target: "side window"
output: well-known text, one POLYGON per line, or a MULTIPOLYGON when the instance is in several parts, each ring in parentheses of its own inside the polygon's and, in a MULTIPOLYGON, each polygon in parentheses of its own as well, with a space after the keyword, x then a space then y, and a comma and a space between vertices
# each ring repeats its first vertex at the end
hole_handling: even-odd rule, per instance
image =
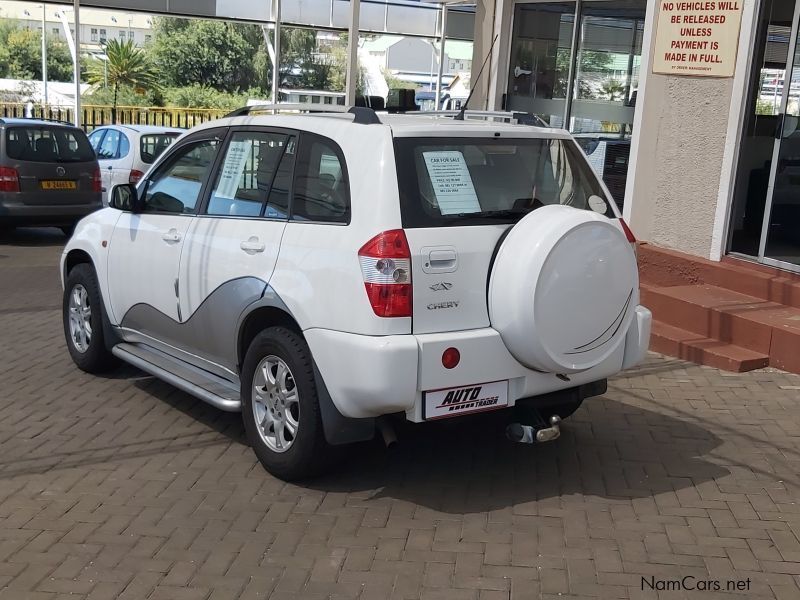
POLYGON ((99 149, 103 136, 106 131, 105 129, 99 129, 92 132, 88 137, 88 139, 93 149, 94 149, 96 153, 99 149))
POLYGON ((293 196, 292 219, 325 222, 348 223, 350 216, 350 198, 346 167, 342 154, 333 142, 312 134, 305 134, 301 140, 300 151, 295 172, 295 184, 293 196))
POLYGON ((143 212, 162 212, 180 214, 193 214, 206 176, 214 160, 219 142, 215 139, 187 144, 176 151, 153 175, 146 183, 143 212))
POLYGON ((120 133, 119 131, 112 129, 108 129, 97 152, 99 158, 104 159, 112 159, 116 157, 119 143, 120 133))
POLYGON ((207 210, 207 215, 230 216, 260 216, 273 184, 278 166, 286 150, 288 141, 292 138, 288 134, 273 132, 235 132, 231 137, 216 179, 207 210))
POLYGON ((130 143, 128 137, 124 133, 120 133, 120 140, 118 152, 115 158, 125 158, 128 154, 130 150, 130 143))

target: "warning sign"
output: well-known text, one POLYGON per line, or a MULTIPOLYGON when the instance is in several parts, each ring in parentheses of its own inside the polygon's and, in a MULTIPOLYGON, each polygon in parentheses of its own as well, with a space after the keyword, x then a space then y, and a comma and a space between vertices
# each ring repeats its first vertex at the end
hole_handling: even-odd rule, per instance
POLYGON ((734 73, 742 14, 743 0, 678 1, 674 2, 661 0, 657 28, 653 67, 653 72, 661 74, 724 77, 732 77, 734 73))

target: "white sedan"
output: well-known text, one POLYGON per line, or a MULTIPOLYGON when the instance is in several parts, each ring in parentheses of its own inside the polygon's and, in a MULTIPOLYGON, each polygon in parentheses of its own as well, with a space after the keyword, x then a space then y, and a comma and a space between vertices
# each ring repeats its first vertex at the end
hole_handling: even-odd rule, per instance
POLYGON ((97 155, 101 173, 103 200, 104 205, 108 205, 108 191, 115 185, 126 183, 137 183, 156 159, 184 130, 148 125, 110 125, 96 128, 89 136, 89 140, 97 155))

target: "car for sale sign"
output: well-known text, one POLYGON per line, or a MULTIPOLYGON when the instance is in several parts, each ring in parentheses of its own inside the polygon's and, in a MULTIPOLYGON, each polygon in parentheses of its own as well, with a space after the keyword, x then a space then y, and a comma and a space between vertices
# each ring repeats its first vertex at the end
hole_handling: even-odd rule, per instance
POLYGON ((653 66, 653 72, 660 74, 724 77, 732 77, 734 74, 742 14, 743 0, 713 0, 669 1, 661 0, 657 27, 653 66))

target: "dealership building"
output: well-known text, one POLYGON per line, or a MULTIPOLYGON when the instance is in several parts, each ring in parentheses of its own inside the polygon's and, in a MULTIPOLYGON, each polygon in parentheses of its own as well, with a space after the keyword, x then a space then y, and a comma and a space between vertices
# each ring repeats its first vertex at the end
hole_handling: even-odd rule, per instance
POLYGON ((671 2, 651 0, 480 0, 473 2, 428 3, 405 0, 264 0, 85 0, 80 6, 198 17, 281 23, 344 31, 352 27, 354 11, 360 32, 439 38, 444 21, 447 40, 473 41, 471 85, 476 88, 470 107, 534 112, 551 124, 573 132, 608 185, 639 240, 717 261, 728 254, 794 272, 800 270, 800 194, 793 185, 800 185, 800 134, 795 133, 800 115, 800 60, 795 61, 800 3, 784 0, 687 0, 671 2), (491 49, 491 56, 481 78, 476 75, 491 49))

